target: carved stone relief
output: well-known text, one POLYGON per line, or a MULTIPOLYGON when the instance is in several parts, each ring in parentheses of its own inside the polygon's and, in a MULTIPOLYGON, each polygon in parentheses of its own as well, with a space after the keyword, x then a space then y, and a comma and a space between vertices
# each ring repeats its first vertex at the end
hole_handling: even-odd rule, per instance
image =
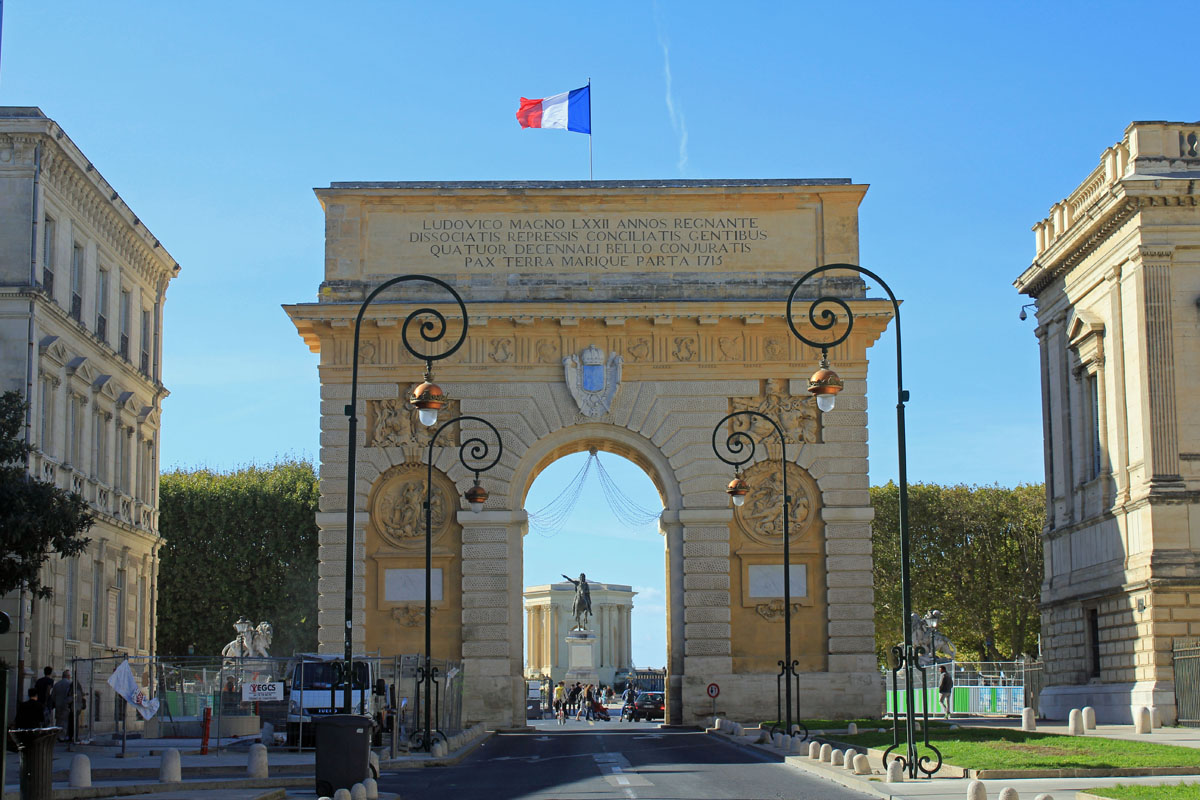
MULTIPOLYGON (((391 611, 392 618, 403 627, 411 628, 423 625, 424 621, 424 606, 415 604, 407 604, 394 607, 391 611)), ((430 610, 430 618, 436 616, 437 608, 433 606, 430 610)))
MULTIPOLYGON (((820 418, 814 397, 798 397, 788 394, 781 380, 767 379, 762 398, 735 398, 731 400, 732 411, 754 410, 773 418, 779 423, 789 443, 806 443, 819 441, 820 431, 820 418)), ((769 445, 773 441, 778 441, 773 429, 767 422, 740 416, 731 421, 732 431, 748 430, 755 440, 769 445)))
POLYGON ((493 339, 490 344, 489 357, 491 361, 498 363, 507 363, 513 360, 513 340, 509 338, 493 339))
POLYGON ((647 359, 650 353, 650 341, 645 338, 638 338, 633 341, 626 350, 632 359, 639 362, 647 359))
POLYGON ((540 363, 557 363, 559 360, 559 348, 557 343, 552 340, 546 339, 537 341, 536 350, 537 361, 540 363))
MULTIPOLYGON (((754 609, 763 619, 769 622, 783 622, 785 617, 785 606, 782 598, 777 598, 768 602, 757 604, 754 609)), ((801 607, 800 603, 793 603, 791 607, 791 612, 794 616, 799 614, 801 607)))
MULTIPOLYGON (((392 469, 383 477, 383 482, 374 493, 371 509, 371 518, 382 537, 394 546, 407 547, 423 543, 425 535, 425 519, 424 504, 426 489, 426 468, 419 464, 407 464, 392 469)), ((436 473, 431 493, 431 535, 435 541, 446 531, 451 515, 457 508, 444 479, 440 479, 440 473, 436 473)))
MULTIPOLYGON (((762 461, 745 470, 742 477, 751 488, 742 507, 735 507, 734 516, 740 528, 753 541, 774 547, 782 545, 783 527, 783 504, 781 464, 777 461, 762 461)), ((796 464, 788 464, 789 491, 792 501, 790 508, 789 531, 791 540, 795 541, 807 533, 817 517, 819 491, 809 474, 796 464)))
MULTIPOLYGON (((420 424, 417 417, 417 410, 402 397, 367 401, 367 447, 381 447, 415 445, 422 448, 427 447, 432 430, 420 424)), ((443 432, 438 441, 439 446, 458 446, 458 426, 454 425, 453 429, 443 432)), ((439 415, 441 419, 450 419, 459 416, 458 400, 450 399, 439 415)))
POLYGON ((671 353, 674 359, 680 362, 692 362, 696 357, 695 340, 691 337, 676 337, 674 340, 674 348, 671 353))
POLYGON ((723 360, 739 360, 742 356, 742 341, 740 336, 722 336, 718 338, 718 349, 723 360))

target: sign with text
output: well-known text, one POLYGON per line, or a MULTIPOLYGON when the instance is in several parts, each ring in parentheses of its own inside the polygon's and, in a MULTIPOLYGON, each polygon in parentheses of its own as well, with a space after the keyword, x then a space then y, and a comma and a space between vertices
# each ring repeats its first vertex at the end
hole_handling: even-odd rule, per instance
POLYGON ((794 261, 796 252, 811 252, 816 239, 817 216, 811 207, 785 211, 739 212, 708 211, 630 212, 462 213, 397 213, 391 210, 370 212, 368 228, 368 271, 377 274, 401 274, 405 272, 468 273, 632 271, 640 272, 777 269, 794 261))
POLYGON ((283 701, 283 683, 279 681, 270 682, 255 683, 247 682, 242 684, 242 698, 244 702, 267 701, 283 701))

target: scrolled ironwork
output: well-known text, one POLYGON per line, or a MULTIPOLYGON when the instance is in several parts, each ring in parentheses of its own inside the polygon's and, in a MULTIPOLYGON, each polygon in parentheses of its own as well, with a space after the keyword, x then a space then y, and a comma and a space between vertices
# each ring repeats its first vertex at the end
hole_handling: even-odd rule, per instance
POLYGON ((449 327, 448 320, 442 312, 430 306, 415 309, 407 315, 401 329, 401 340, 406 350, 415 357, 431 365, 433 361, 444 359, 454 354, 465 341, 468 324, 466 305, 459 294, 446 282, 429 276, 415 275, 405 275, 387 280, 374 289, 363 302, 356 319, 355 332, 355 365, 356 367, 360 325, 368 305, 382 292, 400 283, 416 281, 434 284, 449 293, 462 312, 463 326, 458 338, 447 350, 436 354, 423 353, 414 348, 410 340, 410 327, 415 320, 421 320, 418 332, 421 340, 428 343, 437 343, 445 338, 449 327))
POLYGON ((478 435, 474 435, 462 441, 458 449, 458 458, 463 467, 477 474, 489 470, 497 464, 502 454, 503 444, 498 430, 489 422, 481 417, 470 415, 463 415, 444 422, 438 427, 430 438, 429 447, 430 467, 432 463, 432 454, 438 435, 449 426, 464 421, 475 421, 487 426, 495 437, 496 445, 496 454, 487 464, 479 465, 488 458, 491 447, 487 440, 478 435))
POLYGON ((720 420, 714 428, 712 435, 712 448, 717 457, 725 463, 738 468, 752 461, 756 454, 758 443, 750 433, 748 428, 744 430, 731 430, 725 441, 725 449, 732 457, 725 457, 718 445, 718 435, 725 424, 737 417, 758 418, 769 423, 780 437, 780 441, 786 443, 786 439, 780 425, 771 417, 757 410, 747 409, 730 413, 720 420), (746 453, 744 458, 737 458, 742 452, 746 453))

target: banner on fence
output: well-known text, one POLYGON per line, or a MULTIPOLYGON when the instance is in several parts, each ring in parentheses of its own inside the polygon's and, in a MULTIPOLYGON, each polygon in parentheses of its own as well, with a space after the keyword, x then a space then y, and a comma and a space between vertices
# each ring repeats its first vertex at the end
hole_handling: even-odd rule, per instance
POLYGON ((115 692, 135 707, 144 720, 149 720, 157 713, 159 706, 159 700, 148 696, 139 686, 134 676, 127 660, 123 660, 107 681, 115 692))
POLYGON ((262 683, 242 683, 242 698, 243 702, 268 701, 283 701, 283 682, 273 681, 262 683))

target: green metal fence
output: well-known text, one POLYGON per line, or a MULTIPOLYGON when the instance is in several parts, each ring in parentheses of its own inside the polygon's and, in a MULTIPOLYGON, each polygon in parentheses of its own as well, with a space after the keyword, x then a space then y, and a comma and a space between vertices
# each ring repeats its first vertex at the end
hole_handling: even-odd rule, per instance
POLYGON ((1200 727, 1200 638, 1176 638, 1173 643, 1174 682, 1175 686, 1178 724, 1191 727, 1200 727))

